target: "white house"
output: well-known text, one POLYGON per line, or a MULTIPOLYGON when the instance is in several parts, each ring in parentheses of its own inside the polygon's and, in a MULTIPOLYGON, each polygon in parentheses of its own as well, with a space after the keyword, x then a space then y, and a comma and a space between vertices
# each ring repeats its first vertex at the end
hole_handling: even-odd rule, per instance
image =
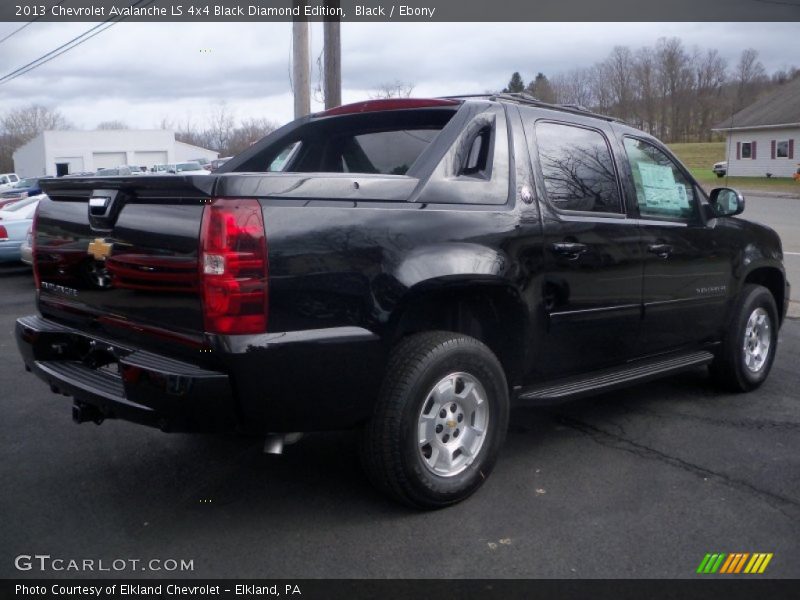
POLYGON ((712 130, 725 132, 727 137, 728 176, 757 176, 790 177, 797 172, 799 159, 797 147, 800 139, 800 76, 782 86, 778 91, 757 101, 716 126, 712 130))
POLYGON ((84 171, 96 171, 101 168, 109 168, 125 165, 141 167, 151 167, 156 164, 173 163, 196 159, 212 160, 218 158, 217 152, 177 141, 173 130, 145 130, 44 131, 13 153, 15 172, 24 177, 31 177, 45 175, 57 176, 84 171))

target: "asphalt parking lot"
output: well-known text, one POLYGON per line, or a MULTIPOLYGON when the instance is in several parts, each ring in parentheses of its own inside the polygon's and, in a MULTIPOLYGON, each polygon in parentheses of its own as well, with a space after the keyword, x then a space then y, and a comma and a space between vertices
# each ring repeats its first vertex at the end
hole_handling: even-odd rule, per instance
POLYGON ((514 411, 505 450, 491 479, 471 500, 439 512, 421 513, 399 508, 371 489, 357 468, 355 435, 340 433, 309 436, 279 456, 262 455, 260 442, 228 436, 169 435, 121 422, 73 425, 69 399, 53 395, 42 382, 25 373, 11 334, 16 317, 34 312, 32 280, 27 269, 0 267, 0 436, 3 460, 0 464, 0 577, 63 576, 75 573, 16 571, 13 558, 21 554, 44 554, 67 559, 193 559, 194 571, 179 573, 123 571, 116 576, 270 577, 569 577, 620 578, 695 577, 695 569, 707 552, 774 552, 766 576, 800 578, 800 320, 788 320, 781 331, 778 354, 770 378, 761 389, 745 396, 717 392, 702 369, 623 391, 553 407, 514 411))

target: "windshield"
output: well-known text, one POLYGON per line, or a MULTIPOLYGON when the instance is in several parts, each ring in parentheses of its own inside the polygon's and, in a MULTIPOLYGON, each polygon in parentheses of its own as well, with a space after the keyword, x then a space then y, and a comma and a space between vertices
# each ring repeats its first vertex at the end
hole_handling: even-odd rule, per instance
POLYGON ((179 172, 187 171, 200 170, 201 168, 200 164, 195 162, 190 162, 186 163, 179 163, 177 166, 176 171, 179 172))
POLYGON ((32 187, 36 184, 37 180, 36 179, 32 179, 28 178, 30 179, 26 179, 20 180, 16 185, 15 183, 14 188, 27 188, 32 187))

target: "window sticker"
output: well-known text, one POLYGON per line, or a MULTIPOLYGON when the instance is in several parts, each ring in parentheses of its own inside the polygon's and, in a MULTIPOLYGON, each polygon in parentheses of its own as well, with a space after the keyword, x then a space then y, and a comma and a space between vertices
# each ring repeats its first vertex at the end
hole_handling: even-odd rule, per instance
POLYGON ((642 187, 644 192, 644 203, 647 208, 670 210, 682 209, 689 207, 685 186, 675 181, 673 170, 670 166, 665 166, 649 163, 639 162, 638 167, 641 178, 642 187))

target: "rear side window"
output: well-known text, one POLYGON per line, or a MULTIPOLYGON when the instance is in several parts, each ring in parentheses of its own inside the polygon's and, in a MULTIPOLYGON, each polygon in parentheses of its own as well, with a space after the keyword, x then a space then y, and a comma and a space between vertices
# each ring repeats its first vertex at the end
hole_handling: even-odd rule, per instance
POLYGON ((605 135, 595 130, 557 123, 538 122, 535 129, 539 160, 548 198, 555 207, 564 210, 591 212, 623 213, 619 187, 612 157, 605 135))

